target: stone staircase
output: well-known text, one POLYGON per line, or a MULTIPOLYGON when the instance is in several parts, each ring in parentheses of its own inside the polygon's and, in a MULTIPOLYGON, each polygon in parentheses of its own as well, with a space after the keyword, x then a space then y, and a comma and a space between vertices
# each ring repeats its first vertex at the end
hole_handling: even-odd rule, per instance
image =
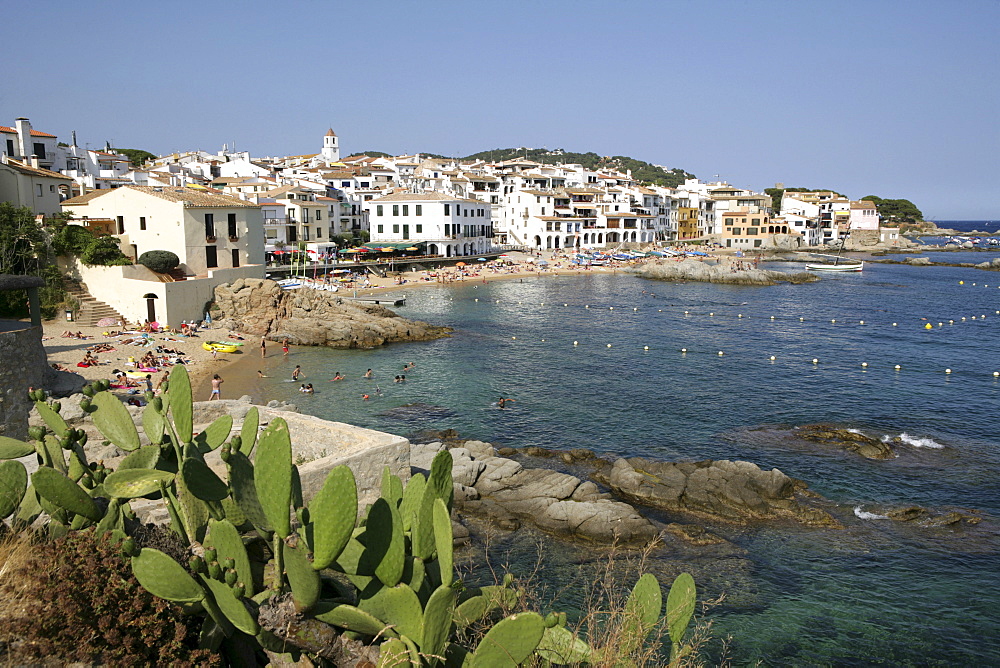
POLYGON ((183 281, 188 279, 182 268, 177 267, 167 272, 167 275, 171 277, 175 281, 183 281))
POLYGON ((81 304, 75 315, 75 321, 82 326, 96 326, 99 320, 106 317, 116 318, 124 322, 124 317, 110 306, 103 302, 96 300, 89 292, 85 284, 79 283, 78 285, 67 288, 67 293, 81 304))

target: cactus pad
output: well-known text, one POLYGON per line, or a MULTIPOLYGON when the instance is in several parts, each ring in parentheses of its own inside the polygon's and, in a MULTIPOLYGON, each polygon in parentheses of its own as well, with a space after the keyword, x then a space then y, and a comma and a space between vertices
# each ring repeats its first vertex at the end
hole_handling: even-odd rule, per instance
POLYGON ((276 418, 261 435, 254 470, 254 479, 259 502, 268 521, 280 538, 285 539, 291 533, 290 508, 292 497, 292 476, 291 443, 287 424, 282 418, 276 418))
POLYGON ((223 444, 228 438, 232 430, 233 422, 232 416, 228 414, 224 414, 215 420, 207 427, 195 438, 195 442, 201 447, 203 451, 213 451, 223 444))
POLYGON ((61 438, 67 433, 68 427, 64 419, 46 403, 42 401, 36 401, 35 406, 37 411, 42 419, 55 434, 61 438))
POLYGON ((384 622, 371 614, 353 606, 345 604, 332 605, 320 603, 313 616, 320 621, 342 628, 369 636, 388 636, 393 637, 397 635, 395 631, 388 628, 384 622))
POLYGON ((189 376, 186 368, 182 365, 175 365, 171 370, 169 378, 169 388, 167 392, 169 396, 169 408, 178 437, 183 444, 192 441, 193 427, 193 401, 189 376))
POLYGON ((114 498, 131 499, 159 491, 161 482, 169 485, 174 479, 174 474, 164 471, 154 469, 126 468, 110 473, 103 483, 105 491, 108 495, 114 498))
POLYGON ((64 474, 52 468, 42 467, 33 473, 31 477, 32 484, 40 496, 55 506, 69 512, 81 515, 96 522, 100 520, 103 514, 83 489, 64 474))
POLYGON ((527 659, 534 651, 541 639, 545 629, 543 617, 533 611, 512 615, 502 620, 491 628, 480 642, 475 652, 469 656, 469 667, 474 668, 515 668, 527 659))
POLYGON ((241 537, 234 524, 227 520, 210 520, 208 533, 204 546, 216 549, 218 559, 223 560, 232 559, 238 576, 238 580, 250 587, 254 580, 248 555, 241 537))
POLYGON ((314 554, 313 569, 320 570, 327 568, 339 556, 350 538, 354 529, 357 515, 357 490, 355 477, 349 467, 341 465, 330 471, 321 490, 313 497, 309 506, 313 529, 313 550, 314 554))
POLYGON ((667 622, 670 638, 675 647, 680 644, 694 611, 696 599, 696 586, 693 578, 689 573, 683 572, 672 582, 667 601, 667 622))
POLYGON ((439 498, 435 498, 432 512, 433 531, 441 584, 449 586, 454 581, 453 560, 453 532, 449 513, 444 501, 439 498))
POLYGON ((228 496, 230 491, 228 486, 224 483, 208 465, 199 459, 187 458, 182 463, 180 475, 189 491, 198 498, 204 501, 220 501, 228 496))
POLYGON ((294 548, 287 545, 283 548, 284 564, 296 609, 299 613, 310 610, 319 599, 321 588, 321 580, 317 571, 313 567, 306 554, 305 543, 300 541, 294 548))
POLYGON ((259 412, 257 406, 252 406, 248 411, 244 418, 240 433, 241 437, 240 451, 249 457, 253 450, 256 444, 258 434, 259 422, 259 412))
POLYGON ((0 436, 0 460, 8 460, 17 459, 34 453, 35 449, 33 445, 28 443, 4 436, 0 436))
POLYGON ((415 592, 406 585, 401 584, 394 587, 384 587, 380 589, 370 598, 360 600, 358 606, 362 610, 394 627, 399 634, 408 636, 412 639, 421 637, 423 612, 421 604, 415 592))
POLYGON ((92 415, 92 419, 95 425, 107 439, 122 449, 128 451, 132 451, 138 449, 140 445, 139 435, 128 409, 117 397, 107 392, 100 392, 93 397, 92 404, 97 409, 92 415))
POLYGON ((163 552, 150 548, 143 548, 137 556, 133 556, 131 561, 134 574, 141 585, 154 595, 164 599, 180 603, 201 601, 205 592, 183 567, 163 552))
POLYGON ((124 469, 155 469, 159 460, 160 452, 159 444, 143 446, 127 455, 118 465, 117 470, 120 471, 124 469))
POLYGON ((236 628, 252 636, 256 635, 260 630, 257 621, 250 613, 241 599, 237 598, 230 587, 222 582, 201 576, 202 580, 210 591, 218 608, 225 616, 228 621, 236 628))
POLYGON ((369 513, 365 531, 366 545, 365 556, 361 559, 372 565, 376 576, 386 587, 393 587, 400 581, 404 566, 405 544, 401 520, 397 509, 384 499, 379 497, 373 505, 369 513))
POLYGON ((444 648, 451 629, 453 614, 457 596, 456 592, 452 587, 443 585, 434 591, 427 602, 424 612, 421 636, 418 637, 418 643, 421 651, 424 655, 443 656, 444 648))
POLYGON ((21 503, 26 491, 28 478, 26 469, 22 463, 17 461, 0 461, 0 520, 4 519, 15 511, 21 503))

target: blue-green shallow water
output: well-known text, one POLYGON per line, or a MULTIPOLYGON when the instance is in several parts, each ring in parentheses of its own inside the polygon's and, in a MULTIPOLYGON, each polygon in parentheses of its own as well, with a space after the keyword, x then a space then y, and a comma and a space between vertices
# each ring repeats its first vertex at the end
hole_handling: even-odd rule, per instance
POLYGON ((1000 275, 971 269, 877 265, 859 275, 826 276, 814 284, 746 287, 653 282, 618 273, 410 290, 402 315, 456 328, 453 338, 365 351, 298 349, 287 359, 266 359, 268 377, 250 392, 257 398, 289 400, 310 414, 398 433, 447 428, 497 444, 556 448, 587 447, 606 452, 668 459, 741 458, 781 469, 842 506, 837 515, 848 526, 841 531, 765 526, 725 534, 748 552, 755 589, 751 604, 723 605, 712 614, 716 636, 733 635, 731 655, 737 666, 761 660, 767 665, 995 665, 1000 663, 1000 563, 994 517, 1000 516, 1000 381, 991 375, 1000 369, 1000 275), (761 425, 794 425, 835 421, 873 433, 928 438, 945 448, 899 446, 900 457, 882 463, 792 446, 761 425), (919 530, 882 520, 858 520, 850 510, 858 504, 874 511, 879 503, 979 509, 988 518, 976 528, 919 530), (303 397, 287 379, 293 364, 300 364, 318 394, 303 397), (403 385, 391 382, 409 360, 416 363, 403 385), (517 400, 505 411, 492 405, 500 395, 517 400), (368 367, 375 370, 374 382, 360 378, 368 367), (347 381, 326 382, 339 370, 347 381))

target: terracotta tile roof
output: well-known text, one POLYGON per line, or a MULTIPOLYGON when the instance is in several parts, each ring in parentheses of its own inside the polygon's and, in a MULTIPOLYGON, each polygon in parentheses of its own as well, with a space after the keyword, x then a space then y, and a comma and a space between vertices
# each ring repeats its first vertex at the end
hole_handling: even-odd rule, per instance
POLYGON ((44 168, 36 168, 19 161, 12 159, 8 159, 7 165, 13 169, 23 174, 31 176, 51 178, 68 181, 72 181, 72 179, 61 174, 44 168))
POLYGON ((227 207, 258 208, 259 205, 231 196, 210 190, 178 187, 126 186, 122 189, 137 191, 172 202, 189 202, 192 207, 227 207))
POLYGON ((113 191, 109 189, 102 189, 100 190, 94 190, 85 194, 65 200, 59 204, 62 206, 85 205, 95 198, 113 191))
MULTIPOLYGON (((57 138, 57 136, 52 134, 42 132, 32 129, 30 132, 30 136, 38 137, 53 138, 57 138)), ((5 126, 0 126, 0 132, 12 134, 16 134, 16 128, 5 126)))
POLYGON ((378 202, 395 201, 436 201, 459 202, 474 202, 480 204, 484 204, 481 200, 471 199, 466 199, 437 192, 421 193, 395 192, 370 201, 378 202))

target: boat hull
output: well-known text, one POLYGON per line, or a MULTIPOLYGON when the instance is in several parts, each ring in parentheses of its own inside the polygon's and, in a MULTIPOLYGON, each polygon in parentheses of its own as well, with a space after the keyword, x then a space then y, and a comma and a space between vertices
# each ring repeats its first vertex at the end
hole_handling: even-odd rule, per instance
POLYGON ((827 264, 806 264, 806 270, 817 271, 844 272, 859 272, 863 270, 864 263, 858 264, 843 264, 839 265, 827 264))

